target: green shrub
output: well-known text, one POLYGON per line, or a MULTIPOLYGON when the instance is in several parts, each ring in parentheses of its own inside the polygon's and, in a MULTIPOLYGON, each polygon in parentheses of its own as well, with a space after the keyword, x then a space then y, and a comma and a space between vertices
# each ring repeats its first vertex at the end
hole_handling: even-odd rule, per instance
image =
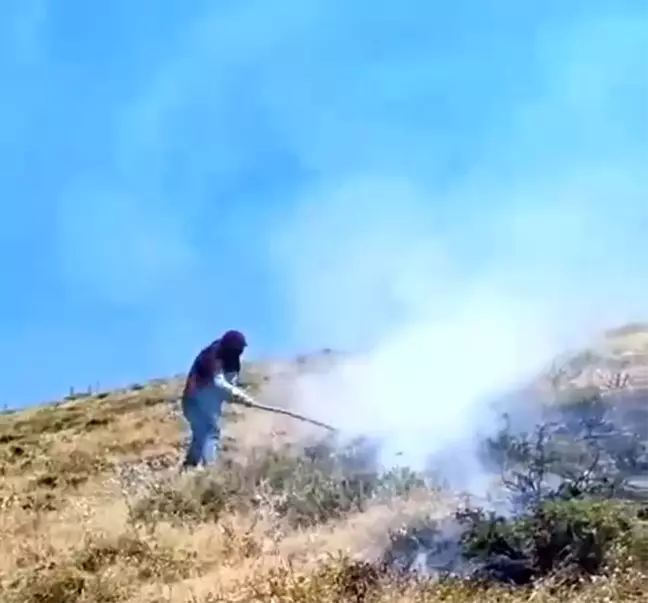
POLYGON ((534 576, 546 576, 559 571, 572 575, 581 574, 599 574, 613 559, 611 555, 620 548, 632 548, 638 541, 636 511, 628 505, 611 501, 583 500, 551 500, 543 502, 531 513, 515 518, 506 518, 478 510, 460 511, 458 519, 465 529, 462 539, 465 556, 470 559, 478 559, 486 563, 497 556, 505 556, 513 560, 526 560, 534 576))

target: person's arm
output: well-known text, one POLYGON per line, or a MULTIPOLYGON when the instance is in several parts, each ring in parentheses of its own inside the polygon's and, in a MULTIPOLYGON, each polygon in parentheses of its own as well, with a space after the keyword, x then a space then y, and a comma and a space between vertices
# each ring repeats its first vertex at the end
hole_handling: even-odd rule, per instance
POLYGON ((230 396, 233 403, 238 403, 247 406, 254 403, 253 399, 241 388, 234 385, 227 380, 224 373, 219 366, 214 379, 214 383, 216 387, 226 392, 230 396))

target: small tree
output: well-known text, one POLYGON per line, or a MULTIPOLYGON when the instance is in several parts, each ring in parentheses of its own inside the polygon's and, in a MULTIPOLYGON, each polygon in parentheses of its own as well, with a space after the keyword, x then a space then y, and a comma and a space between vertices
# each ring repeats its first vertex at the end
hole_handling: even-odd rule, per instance
POLYGON ((547 421, 536 427, 532 432, 516 434, 512 431, 509 418, 505 415, 503 427, 496 436, 487 440, 485 445, 487 460, 501 472, 503 483, 510 493, 515 508, 520 510, 537 505, 545 499, 567 499, 582 496, 594 496, 600 498, 623 498, 628 489, 629 480, 645 462, 646 449, 637 434, 616 424, 611 418, 610 408, 598 393, 563 407, 554 409, 547 421))
POLYGON ((636 509, 627 503, 628 482, 646 451, 636 434, 612 421, 610 406, 597 393, 564 407, 554 409, 547 421, 528 433, 513 434, 509 418, 505 416, 503 429, 486 443, 487 458, 501 471, 503 483, 511 495, 512 513, 508 517, 478 509, 464 509, 457 514, 457 520, 465 529, 462 540, 467 558, 480 559, 491 576, 515 582, 560 571, 591 574, 601 571, 614 545, 623 543, 634 534, 632 527, 636 521, 636 509))

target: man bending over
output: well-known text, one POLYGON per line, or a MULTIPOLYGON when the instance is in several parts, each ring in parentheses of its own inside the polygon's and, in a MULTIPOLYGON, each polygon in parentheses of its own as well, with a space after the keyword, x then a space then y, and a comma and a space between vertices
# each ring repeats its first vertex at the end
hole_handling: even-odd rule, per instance
POLYGON ((208 465, 214 462, 220 438, 220 429, 219 424, 224 402, 228 401, 246 405, 253 403, 252 398, 243 390, 236 386, 241 367, 241 357, 248 343, 242 333, 233 330, 227 332, 200 352, 191 366, 182 396, 182 409, 191 431, 191 439, 182 468, 195 467, 199 465, 208 465))

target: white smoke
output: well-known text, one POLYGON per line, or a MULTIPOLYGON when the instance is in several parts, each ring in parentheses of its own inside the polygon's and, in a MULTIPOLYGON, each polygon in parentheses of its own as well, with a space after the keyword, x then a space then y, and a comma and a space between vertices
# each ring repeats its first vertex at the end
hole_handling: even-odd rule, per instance
POLYGON ((538 332, 538 310, 496 291, 463 279, 451 268, 448 250, 443 248, 442 240, 425 233, 424 219, 430 215, 412 192, 379 178, 368 191, 366 183, 356 184, 328 199, 318 197, 289 230, 297 238, 283 250, 283 266, 289 266, 287 301, 294 312, 296 332, 302 336, 354 348, 358 353, 341 364, 332 374, 305 376, 299 382, 299 400, 311 411, 352 433, 387 436, 395 451, 404 452, 408 463, 420 464, 428 453, 441 449, 461 438, 469 426, 486 420, 479 406, 484 398, 533 370, 548 352, 547 333, 538 332), (371 202, 380 196, 375 213, 371 211, 371 202))
MULTIPOLYGON (((446 474, 465 472, 464 481, 481 483, 473 443, 474 432, 494 430, 498 418, 487 402, 524 384, 565 348, 577 348, 600 329, 646 315, 648 294, 648 217, 646 168, 647 138, 638 133, 648 127, 646 112, 627 105, 620 91, 630 89, 645 100, 647 77, 639 71, 646 62, 630 50, 629 38, 645 46, 646 38, 634 21, 620 13, 614 18, 583 18, 566 27, 539 31, 533 55, 538 77, 484 141, 471 169, 459 170, 448 184, 418 169, 424 149, 413 132, 410 144, 396 144, 383 151, 391 160, 372 170, 350 160, 347 170, 321 170, 319 179, 287 211, 268 223, 268 256, 273 275, 284 291, 285 312, 294 328, 290 336, 303 347, 324 346, 356 350, 356 354, 329 374, 305 376, 299 382, 299 401, 306 411, 351 433, 387 436, 386 463, 396 459, 419 468, 431 454, 451 455, 446 474), (637 129, 628 129, 632 115, 637 129)), ((363 157, 362 140, 329 123, 326 158, 348 157, 352 148, 363 157)), ((533 409, 521 406, 521 414, 533 415, 533 409)))
MULTIPOLYGON (((582 345, 610 320, 623 321, 635 315, 637 298, 631 298, 636 267, 616 265, 614 249, 623 244, 624 231, 614 233, 615 209, 604 200, 610 184, 593 173, 566 191, 547 191, 547 204, 522 204, 510 214, 513 203, 507 203, 504 217, 495 212, 481 220, 473 243, 470 214, 456 233, 445 231, 429 198, 413 185, 378 177, 354 182, 304 201, 290 220, 284 220, 275 255, 285 289, 288 311, 293 313, 295 336, 353 349, 357 352, 330 372, 303 376, 298 382, 298 399, 304 410, 341 428, 345 433, 381 436, 387 440, 384 460, 421 468, 430 456, 456 450, 458 455, 445 470, 450 477, 457 471, 477 471, 476 475, 462 475, 462 481, 479 481, 472 443, 476 432, 494 433, 499 417, 487 403, 530 381, 563 349, 582 345), (462 254, 471 260, 471 272, 461 265, 462 254), (621 288, 608 291, 608 278, 621 288)), ((518 408, 521 413, 533 414, 534 408, 518 408)), ((460 199, 447 198, 446 203, 458 203, 460 199)), ((529 202, 538 196, 530 189, 529 202)), ((645 210, 636 205, 638 217, 645 210)))
POLYGON ((610 2, 561 11, 500 13, 485 5, 389 4, 376 11, 374 4, 310 1, 299 4, 287 2, 196 9, 175 28, 160 64, 118 80, 138 83, 136 91, 124 90, 117 97, 134 99, 94 121, 115 124, 109 150, 113 170, 75 188, 58 209, 58 255, 70 287, 87 300, 127 309, 141 332, 138 356, 161 370, 183 366, 211 329, 233 326, 248 330, 253 348, 307 350, 318 346, 351 349, 359 354, 332 376, 303 381, 301 400, 308 410, 352 432, 390 433, 392 445, 416 465, 426 453, 465 443, 475 426, 487 426, 493 419, 482 401, 526 379, 565 346, 573 347, 595 329, 645 315, 648 296, 648 224, 646 162, 648 158, 645 8, 610 2), (117 206, 119 212, 98 208, 98 202, 117 206), (133 228, 120 228, 119 221, 136 221, 133 228))

